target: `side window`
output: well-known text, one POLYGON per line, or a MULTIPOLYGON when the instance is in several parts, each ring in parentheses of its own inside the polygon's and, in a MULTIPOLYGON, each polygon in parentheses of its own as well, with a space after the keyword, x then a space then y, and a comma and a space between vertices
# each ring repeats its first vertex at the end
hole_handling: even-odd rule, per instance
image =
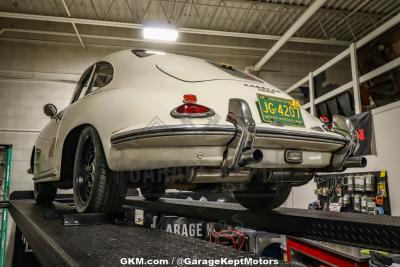
POLYGON ((95 70, 94 72, 92 85, 90 89, 87 93, 89 93, 97 90, 98 89, 103 87, 110 83, 113 77, 114 71, 112 65, 106 62, 98 62, 100 63, 96 63, 95 70))
POLYGON ((92 66, 86 70, 80 79, 75 90, 75 92, 72 100, 71 103, 73 103, 75 102, 84 96, 89 86, 89 82, 91 81, 91 77, 93 72, 94 65, 92 66))

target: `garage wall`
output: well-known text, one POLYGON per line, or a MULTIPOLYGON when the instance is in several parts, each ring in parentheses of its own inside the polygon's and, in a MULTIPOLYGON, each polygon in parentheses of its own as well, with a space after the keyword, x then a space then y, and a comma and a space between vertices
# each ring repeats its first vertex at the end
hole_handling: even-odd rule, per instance
POLYGON ((63 48, 56 46, 32 45, 24 43, 6 42, 0 42, 0 72, 2 77, 11 77, 0 79, 0 143, 13 144, 13 159, 11 173, 11 185, 10 192, 17 190, 32 190, 33 184, 31 176, 25 172, 29 167, 29 161, 33 145, 40 129, 44 127, 49 120, 43 113, 43 106, 47 103, 54 103, 60 111, 67 105, 72 95, 75 84, 68 82, 57 82, 52 80, 76 80, 84 69, 100 55, 109 53, 106 48, 99 51, 81 51, 74 47, 63 48))
MULTIPOLYGON (((33 190, 32 175, 27 174, 32 148, 39 132, 50 119, 43 114, 43 106, 47 103, 54 103, 60 111, 67 105, 72 95, 75 85, 72 81, 77 80, 84 69, 98 57, 110 53, 109 49, 94 49, 86 52, 74 46, 64 48, 59 46, 51 45, 22 43, 16 42, 0 42, 0 144, 13 144, 13 156, 11 174, 11 183, 10 192, 17 190, 33 190), (56 80, 66 80, 61 82, 56 80)), ((9 231, 10 245, 7 256, 7 266, 10 266, 12 251, 14 224, 9 216, 9 231)))
POLYGON ((40 129, 50 120, 42 112, 43 105, 47 103, 54 103, 57 107, 61 108, 66 106, 74 86, 71 84, 65 84, 50 82, 9 80, 9 81, 4 80, 0 82, 0 143, 5 144, 13 144, 13 159, 11 172, 12 176, 11 191, 16 190, 32 190, 32 181, 26 172, 29 167, 29 161, 33 145, 38 133, 38 129, 40 129))

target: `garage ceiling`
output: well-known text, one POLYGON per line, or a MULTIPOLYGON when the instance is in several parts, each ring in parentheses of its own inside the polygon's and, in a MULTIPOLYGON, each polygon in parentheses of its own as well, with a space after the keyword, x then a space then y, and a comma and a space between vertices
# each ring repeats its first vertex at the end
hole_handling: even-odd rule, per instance
MULTIPOLYGON (((225 48, 254 50, 258 53, 272 46, 313 2, 309 0, 261 0, 257 1, 243 0, 1 0, 0 5, 0 38, 34 39, 81 43, 84 48, 87 43, 109 44, 113 45, 125 42, 143 42, 139 31, 145 24, 171 24, 180 29, 182 35, 177 45, 206 46, 225 48), (91 21, 82 21, 87 18, 91 21), (235 38, 234 42, 229 39, 235 38)), ((359 39, 400 12, 400 0, 329 0, 290 40, 295 45, 290 49, 303 49, 299 43, 325 45, 339 48, 359 39)), ((323 53, 325 49, 318 46, 317 50, 323 53)), ((317 49, 307 48, 308 53, 317 49)))

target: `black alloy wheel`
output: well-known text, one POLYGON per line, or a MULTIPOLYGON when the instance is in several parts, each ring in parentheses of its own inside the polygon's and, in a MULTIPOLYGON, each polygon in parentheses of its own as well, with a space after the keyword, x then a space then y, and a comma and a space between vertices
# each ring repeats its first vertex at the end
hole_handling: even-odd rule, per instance
POLYGON ((104 153, 100 137, 95 128, 91 126, 87 126, 82 131, 79 138, 75 156, 73 182, 73 187, 75 207, 78 212, 94 212, 107 213, 118 212, 121 208, 125 198, 127 186, 127 182, 123 173, 115 172, 109 169, 104 153))

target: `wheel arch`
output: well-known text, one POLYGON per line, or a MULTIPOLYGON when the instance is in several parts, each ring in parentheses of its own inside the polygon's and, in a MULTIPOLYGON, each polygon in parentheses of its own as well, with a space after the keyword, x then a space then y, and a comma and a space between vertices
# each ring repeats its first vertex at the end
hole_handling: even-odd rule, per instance
POLYGON ((96 127, 90 124, 82 124, 77 126, 70 131, 67 135, 64 141, 62 149, 61 161, 60 174, 60 178, 58 183, 58 187, 62 189, 69 189, 73 187, 73 176, 74 168, 75 154, 77 147, 79 138, 81 133, 86 127, 91 126, 97 131, 96 127))

